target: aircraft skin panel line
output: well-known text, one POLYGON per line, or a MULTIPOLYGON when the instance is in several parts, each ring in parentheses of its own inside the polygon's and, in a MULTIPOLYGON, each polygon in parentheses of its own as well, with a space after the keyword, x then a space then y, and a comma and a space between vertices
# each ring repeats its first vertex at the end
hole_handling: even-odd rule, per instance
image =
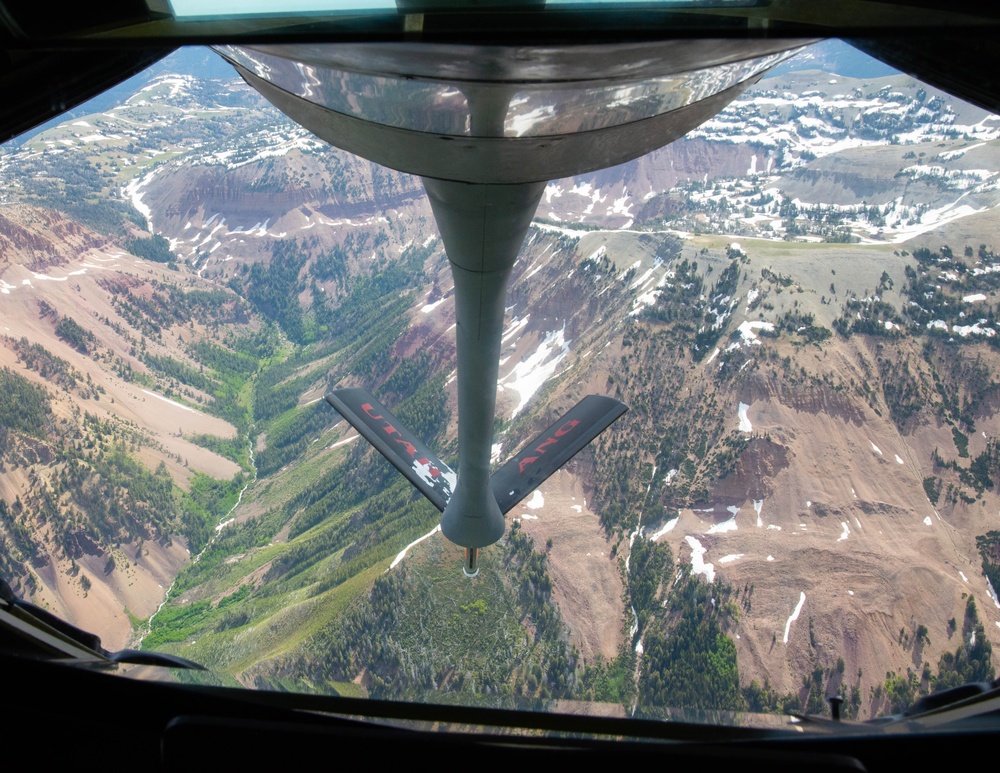
POLYGON ((386 407, 379 402, 366 390, 359 388, 336 389, 325 396, 326 400, 377 450, 391 463, 440 511, 444 510, 455 488, 456 474, 421 441, 401 424, 386 407))

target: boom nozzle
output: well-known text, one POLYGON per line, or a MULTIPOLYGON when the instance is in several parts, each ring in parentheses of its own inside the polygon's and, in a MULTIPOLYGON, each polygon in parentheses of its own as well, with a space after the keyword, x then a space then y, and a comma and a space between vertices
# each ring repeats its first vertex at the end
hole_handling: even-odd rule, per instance
POLYGON ((466 547, 465 550, 465 555, 463 567, 463 571, 466 576, 471 578, 477 576, 479 572, 479 549, 466 547))

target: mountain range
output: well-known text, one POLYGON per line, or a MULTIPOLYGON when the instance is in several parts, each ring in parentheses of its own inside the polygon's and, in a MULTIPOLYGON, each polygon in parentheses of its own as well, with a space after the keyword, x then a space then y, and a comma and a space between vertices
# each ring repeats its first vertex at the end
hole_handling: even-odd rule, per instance
POLYGON ((672 708, 824 712, 827 694, 844 694, 851 717, 899 709, 920 693, 994 673, 993 643, 1000 644, 1000 534, 996 215, 1000 174, 1000 119, 913 80, 852 64, 839 73, 837 47, 829 45, 751 86, 733 105, 683 139, 627 165, 549 184, 512 277, 500 370, 495 459, 498 464, 586 393, 608 393, 631 406, 625 417, 511 514, 507 538, 484 553, 480 579, 461 577, 459 552, 434 531, 438 516, 321 399, 334 386, 365 386, 452 463, 456 447, 452 282, 420 181, 331 149, 272 110, 235 79, 164 63, 119 104, 80 114, 4 150, 0 235, 0 428, 0 567, 24 595, 121 646, 131 643, 181 653, 244 685, 362 695, 665 716, 672 708))

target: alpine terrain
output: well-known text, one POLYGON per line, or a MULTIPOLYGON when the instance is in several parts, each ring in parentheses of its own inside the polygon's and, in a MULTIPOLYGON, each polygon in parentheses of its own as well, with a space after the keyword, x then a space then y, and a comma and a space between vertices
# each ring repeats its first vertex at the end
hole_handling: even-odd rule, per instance
POLYGON ((180 52, 134 82, 122 97, 3 148, 0 163, 0 572, 23 596, 101 636, 109 649, 130 646, 173 652, 207 665, 223 683, 360 696, 659 717, 726 712, 828 712, 826 697, 841 694, 846 716, 866 718, 901 709, 923 693, 995 675, 1000 630, 1000 427, 1000 118, 877 65, 838 43, 826 43, 791 60, 686 138, 633 163, 548 186, 510 282, 493 457, 498 465, 586 394, 608 394, 630 405, 628 413, 510 514, 504 540, 483 552, 479 577, 462 576, 460 551, 437 532, 438 514, 321 399, 334 386, 365 386, 451 465, 457 453, 453 285, 421 182, 330 148, 278 114, 227 70, 205 69, 205 51, 180 52))

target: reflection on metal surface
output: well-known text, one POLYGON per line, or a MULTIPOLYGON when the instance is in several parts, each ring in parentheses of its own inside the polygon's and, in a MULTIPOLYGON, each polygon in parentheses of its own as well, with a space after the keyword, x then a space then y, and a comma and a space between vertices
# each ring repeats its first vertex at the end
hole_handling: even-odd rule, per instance
MULTIPOLYGON (((731 42, 697 41, 706 50, 725 49, 712 66, 678 70, 690 66, 691 41, 648 47, 619 48, 618 72, 609 77, 606 70, 592 63, 609 55, 607 50, 583 49, 557 53, 524 49, 479 49, 469 46, 457 60, 469 63, 459 77, 453 58, 447 67, 427 60, 406 61, 407 48, 388 45, 381 49, 380 73, 358 69, 341 47, 304 46, 300 49, 285 47, 270 50, 228 46, 217 49, 228 59, 284 91, 339 114, 398 129, 453 137, 494 138, 544 137, 598 130, 633 123, 683 108, 755 78, 791 54, 795 50, 763 50, 757 41, 735 48, 731 42), (571 61, 570 77, 558 77, 552 60, 571 61)), ((780 48, 796 45, 792 40, 780 48)))
POLYGON ((511 101, 505 120, 504 136, 510 137, 564 134, 601 129, 645 119, 687 106, 756 76, 781 61, 786 54, 774 54, 740 62, 692 71, 678 75, 645 80, 634 84, 580 88, 529 90, 518 92, 511 101))

